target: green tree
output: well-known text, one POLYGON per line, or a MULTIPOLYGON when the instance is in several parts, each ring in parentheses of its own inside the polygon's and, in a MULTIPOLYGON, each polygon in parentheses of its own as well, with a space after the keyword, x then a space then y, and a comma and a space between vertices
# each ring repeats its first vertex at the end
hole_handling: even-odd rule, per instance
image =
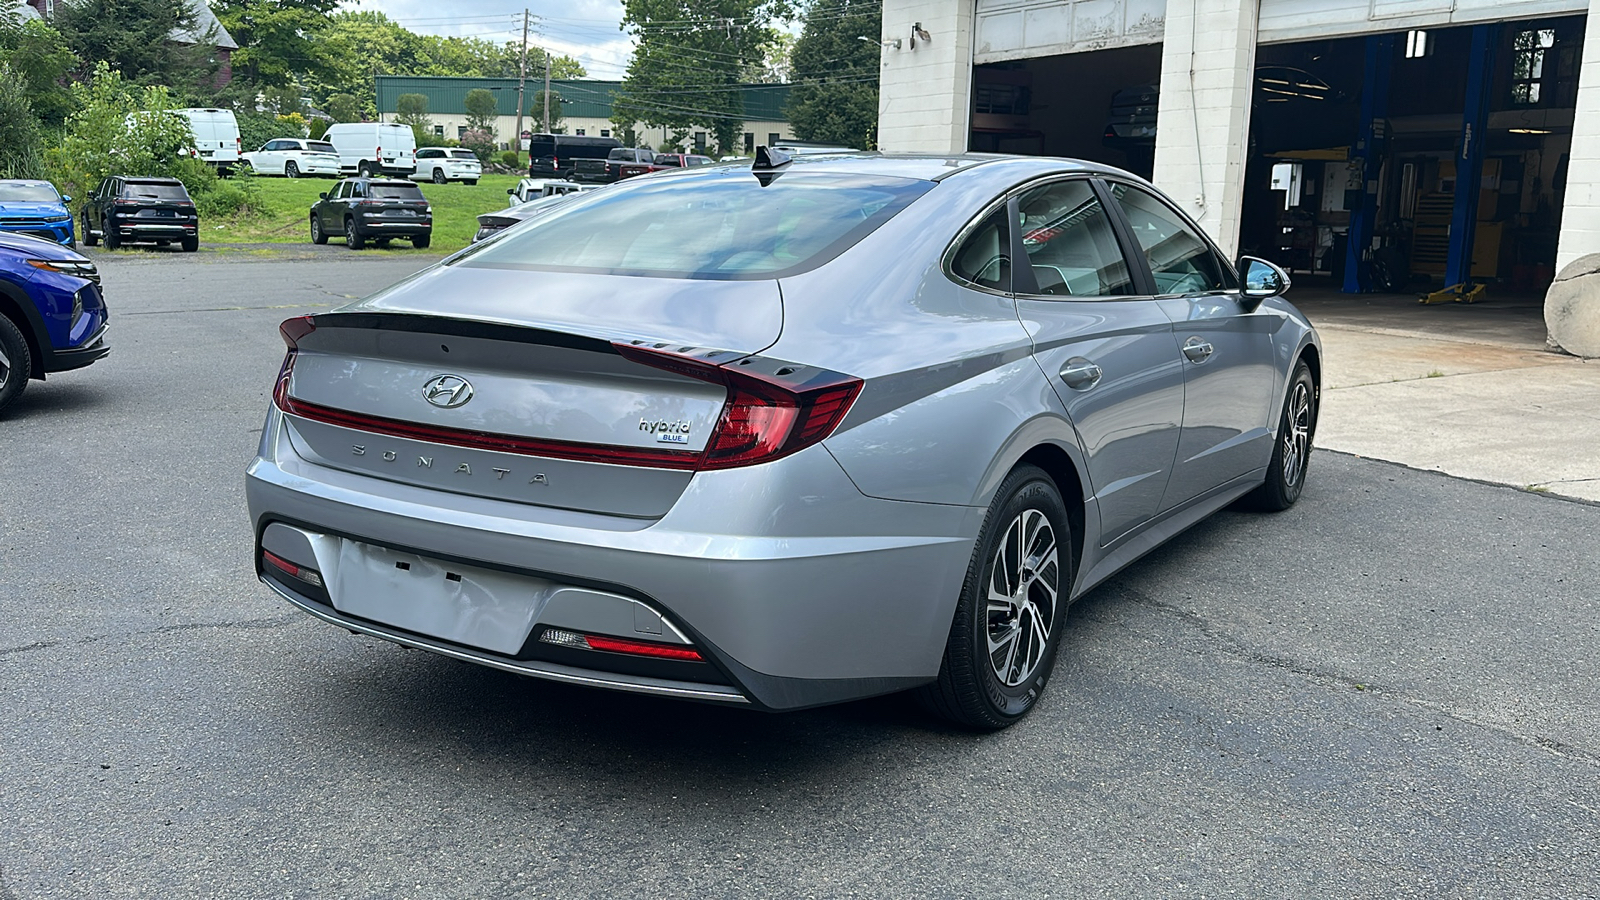
POLYGON ((207 165, 186 153, 194 140, 187 120, 168 112, 176 106, 171 92, 165 87, 132 85, 102 60, 90 73, 88 80, 71 86, 77 110, 69 117, 59 143, 47 153, 47 162, 58 188, 65 193, 83 196, 114 171, 119 174, 172 176, 181 178, 194 194, 203 194, 217 181, 207 165))
POLYGON ((235 78, 243 78, 256 87, 293 85, 302 74, 325 71, 327 60, 318 53, 318 38, 331 22, 329 15, 338 5, 337 0, 209 0, 218 19, 241 47, 232 56, 235 78))
MULTIPOLYGON (((132 84, 167 85, 188 97, 198 93, 202 82, 208 82, 218 68, 214 55, 213 34, 196 34, 196 14, 188 3, 171 0, 64 0, 56 4, 51 22, 84 68, 104 62, 132 84), (173 40, 174 34, 183 35, 194 44, 173 40)), ((80 78, 89 73, 80 69, 80 78)))
POLYGON ((565 133, 563 102, 561 94, 553 89, 550 92, 550 122, 544 122, 545 108, 545 91, 541 88, 534 96, 533 101, 528 113, 539 125, 536 130, 542 133, 558 134, 565 133))
POLYGON ((24 78, 5 61, 0 61, 0 149, 0 178, 38 178, 42 173, 42 166, 40 125, 29 100, 29 91, 24 78))
POLYGON ((463 101, 467 112, 467 123, 469 131, 481 132, 488 135, 488 140, 492 142, 495 132, 495 124, 498 117, 497 102, 494 93, 486 89, 478 88, 468 91, 463 101))
POLYGON ((73 109, 71 96, 66 87, 66 76, 77 65, 77 60, 59 32, 39 20, 15 20, 0 14, 0 61, 10 67, 7 82, 18 81, 34 115, 47 125, 62 122, 73 109))
POLYGON ((323 111, 335 121, 341 123, 362 121, 362 109, 360 101, 353 95, 342 93, 338 93, 329 96, 323 105, 323 111))
POLYGON ((428 100, 425 94, 407 93, 399 96, 396 101, 396 122, 410 126, 419 138, 432 130, 432 122, 428 112, 428 100))
POLYGON ((865 149, 876 148, 879 95, 880 48, 876 41, 864 42, 859 37, 881 34, 882 0, 814 0, 807 9, 802 34, 796 42, 791 58, 795 85, 785 112, 798 139, 827 142, 865 149))
POLYGON ((638 41, 621 90, 613 103, 613 123, 619 131, 638 123, 677 130, 699 128, 712 134, 721 152, 731 152, 742 135, 744 115, 740 85, 743 75, 764 63, 767 49, 777 39, 771 21, 789 16, 788 0, 624 0, 623 25, 638 41))

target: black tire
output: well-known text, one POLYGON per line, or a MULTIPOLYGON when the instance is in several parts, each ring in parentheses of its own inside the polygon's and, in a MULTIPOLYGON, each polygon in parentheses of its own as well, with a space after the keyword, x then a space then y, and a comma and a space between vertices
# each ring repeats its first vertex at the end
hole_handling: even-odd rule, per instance
POLYGON ((431 234, 422 234, 420 235, 412 235, 411 240, 412 246, 417 249, 424 249, 429 247, 431 242, 431 234))
POLYGON ((1298 499, 1304 486, 1314 438, 1320 402, 1320 392, 1306 362, 1302 359, 1297 363, 1290 381, 1265 483, 1240 500, 1240 507, 1269 512, 1288 510, 1298 499))
POLYGON ((442 169, 436 166, 433 170, 431 178, 433 183, 442 185, 447 183, 448 180, 442 169))
POLYGON ((199 239, 196 234, 195 236, 187 236, 181 239, 181 248, 183 252, 190 253, 197 252, 199 248, 199 239))
POLYGON ((106 249, 114 251, 120 248, 121 244, 120 238, 113 227, 106 225, 104 232, 104 240, 106 249))
POLYGON ((992 731, 1013 725, 1033 708, 1054 668, 1073 577, 1070 526, 1059 490, 1047 474, 1034 466, 1024 465, 1013 471, 1002 484, 983 524, 961 593, 936 682, 919 689, 921 703, 938 716, 969 728, 992 731))
POLYGON ((328 237, 324 231, 319 217, 314 214, 310 218, 310 234, 312 243, 318 245, 326 245, 328 237))
POLYGON ((32 358, 26 339, 16 325, 7 317, 0 315, 0 412, 21 396, 32 373, 32 358))
POLYGON ((297 165, 293 160, 285 161, 284 172, 285 178, 293 179, 298 178, 300 173, 297 165))
POLYGON ((353 250, 360 250, 364 248, 366 244, 365 238, 356 227, 353 218, 346 218, 344 222, 346 243, 349 248, 353 250))
POLYGON ((98 246, 99 238, 90 228, 88 216, 84 214, 81 232, 83 241, 87 246, 92 247, 98 246))
POLYGON ((372 177, 373 172, 373 165, 366 161, 361 161, 358 166, 358 176, 364 178, 372 177))

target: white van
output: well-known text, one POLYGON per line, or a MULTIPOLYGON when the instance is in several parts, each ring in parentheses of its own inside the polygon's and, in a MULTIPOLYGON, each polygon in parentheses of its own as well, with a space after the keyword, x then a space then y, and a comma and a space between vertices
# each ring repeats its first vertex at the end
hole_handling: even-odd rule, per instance
POLYGON ((187 120, 195 139, 194 148, 202 160, 216 167, 229 168, 238 162, 241 149, 240 131, 234 114, 231 110, 211 108, 190 108, 173 111, 187 120))
POLYGON ((333 144, 339 154, 341 172, 365 176, 392 174, 411 176, 416 170, 416 149, 414 133, 410 126, 393 123, 364 122, 360 123, 339 123, 330 126, 322 139, 333 144))

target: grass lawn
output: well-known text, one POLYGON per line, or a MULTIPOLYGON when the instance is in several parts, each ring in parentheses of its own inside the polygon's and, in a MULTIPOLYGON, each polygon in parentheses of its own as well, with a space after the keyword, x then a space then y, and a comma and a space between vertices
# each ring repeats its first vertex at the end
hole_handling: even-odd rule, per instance
MULTIPOLYGON (((328 191, 337 180, 329 178, 310 178, 254 177, 267 209, 249 218, 201 221, 201 243, 309 243, 309 210, 321 192, 328 191)), ((425 253, 434 254, 453 252, 468 245, 477 229, 476 215, 507 207, 507 190, 515 188, 517 176, 485 174, 476 185, 419 183, 424 195, 434 207, 432 245, 425 253)), ((409 248, 407 241, 396 241, 395 248, 409 248)), ((334 237, 331 242, 339 243, 342 239, 334 237)))

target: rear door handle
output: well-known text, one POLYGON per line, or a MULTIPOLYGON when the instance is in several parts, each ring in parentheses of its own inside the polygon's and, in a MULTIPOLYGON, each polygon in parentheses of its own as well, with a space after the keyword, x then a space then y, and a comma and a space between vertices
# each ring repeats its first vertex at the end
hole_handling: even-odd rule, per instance
POLYGON ((1184 354, 1192 363, 1203 363, 1215 352, 1212 344, 1198 337, 1192 337, 1185 342, 1182 348, 1184 354))
POLYGON ((1060 378, 1073 390, 1087 391, 1096 385, 1102 377, 1103 373, 1101 367, 1086 358, 1080 357, 1073 357, 1065 363, 1059 373, 1060 378))

